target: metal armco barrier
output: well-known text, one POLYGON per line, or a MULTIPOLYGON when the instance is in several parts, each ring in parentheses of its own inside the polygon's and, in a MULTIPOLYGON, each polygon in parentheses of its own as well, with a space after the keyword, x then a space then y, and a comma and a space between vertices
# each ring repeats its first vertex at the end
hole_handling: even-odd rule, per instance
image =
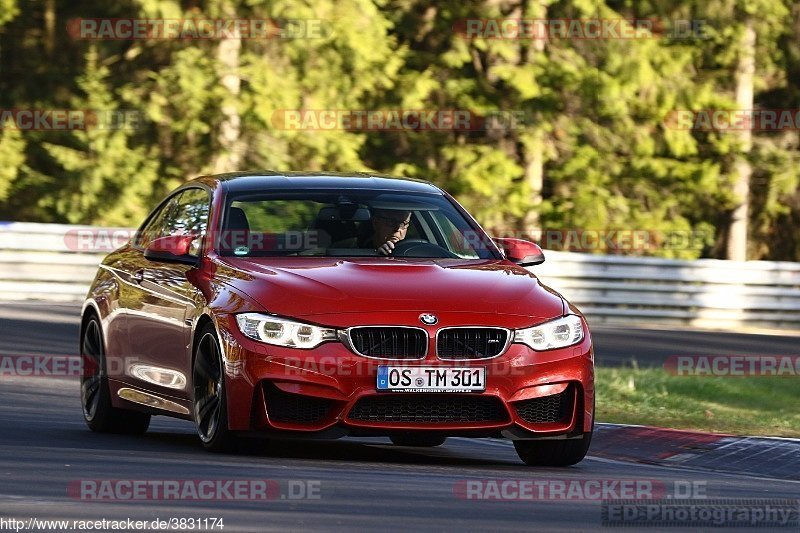
MULTIPOLYGON (((530 268, 545 284, 559 291, 586 314, 591 323, 659 323, 718 328, 760 328, 800 330, 800 263, 755 261, 741 262, 705 259, 690 261, 545 251, 546 263, 530 268)), ((105 252, 87 252, 91 247, 80 236, 101 229, 82 226, 23 223, 0 223, 0 301, 28 300, 75 301, 82 300, 105 252)), ((123 242, 130 230, 111 230, 101 233, 110 249, 123 242)))

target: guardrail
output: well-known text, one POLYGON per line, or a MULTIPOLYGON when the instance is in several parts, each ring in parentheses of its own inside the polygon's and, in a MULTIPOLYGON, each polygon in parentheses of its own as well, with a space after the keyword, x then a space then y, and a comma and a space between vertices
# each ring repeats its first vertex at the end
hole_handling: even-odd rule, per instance
POLYGON ((548 260, 542 265, 532 269, 544 283, 557 289, 593 321, 618 322, 656 322, 725 329, 756 328, 800 330, 800 264, 787 262, 748 261, 744 262, 707 259, 688 261, 665 259, 610 256, 557 252, 545 253, 548 260))
MULTIPOLYGON (((664 323, 730 329, 747 327, 800 330, 800 264, 787 262, 701 260, 689 261, 585 254, 545 250, 547 262, 530 269, 546 284, 559 291, 586 314, 591 323, 664 323)), ((104 253, 83 253, 79 237, 81 230, 98 230, 85 226, 20 223, 2 223, 0 227, 0 300, 79 301, 83 299, 104 253)), ((120 230, 123 237, 128 230, 120 230)))

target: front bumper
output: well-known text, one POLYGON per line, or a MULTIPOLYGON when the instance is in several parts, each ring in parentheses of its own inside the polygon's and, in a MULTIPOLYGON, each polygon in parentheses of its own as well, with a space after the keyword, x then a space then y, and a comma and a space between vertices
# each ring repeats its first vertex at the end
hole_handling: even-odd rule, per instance
POLYGON ((458 361, 437 359, 435 347, 435 327, 429 331, 430 348, 425 359, 403 361, 367 358, 355 354, 339 342, 329 342, 310 350, 283 348, 259 343, 241 335, 232 315, 225 315, 218 322, 224 349, 229 428, 233 430, 312 435, 391 435, 399 432, 422 431, 451 436, 502 436, 517 439, 578 437, 591 430, 594 413, 594 370, 591 338, 586 328, 586 338, 579 345, 538 353, 521 344, 511 344, 504 353, 492 360, 458 361), (377 367, 386 364, 435 367, 486 367, 486 390, 478 393, 427 393, 381 392, 376 391, 377 367))

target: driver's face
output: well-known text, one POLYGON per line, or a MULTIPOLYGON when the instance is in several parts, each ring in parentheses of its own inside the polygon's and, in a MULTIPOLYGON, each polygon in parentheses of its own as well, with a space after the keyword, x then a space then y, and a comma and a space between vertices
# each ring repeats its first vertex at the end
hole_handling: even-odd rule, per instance
POLYGON ((410 224, 411 211, 383 210, 375 210, 372 216, 372 222, 375 233, 375 243, 381 243, 389 241, 396 242, 404 239, 410 224))

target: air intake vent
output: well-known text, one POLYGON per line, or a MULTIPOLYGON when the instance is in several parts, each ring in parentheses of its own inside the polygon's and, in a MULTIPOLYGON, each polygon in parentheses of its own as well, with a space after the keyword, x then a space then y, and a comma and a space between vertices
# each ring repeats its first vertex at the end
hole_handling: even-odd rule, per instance
POLYGON ((427 335, 424 330, 410 327, 382 326, 380 327, 357 327, 350 329, 350 340, 356 352, 367 357, 401 359, 421 359, 426 355, 427 335))
POLYGON ((437 339, 437 354, 439 358, 451 360, 462 360, 490 358, 500 355, 505 348, 508 340, 509 331, 499 328, 488 328, 476 327, 474 328, 449 328, 439 331, 437 339))
POLYGON ((562 393, 548 396, 515 402, 514 401, 513 405, 519 416, 528 423, 553 423, 563 421, 572 413, 574 396, 575 396, 573 387, 569 386, 562 393))
POLYGON ((268 383, 264 385, 267 414, 270 419, 277 422, 286 422, 302 424, 311 424, 319 422, 327 417, 334 402, 330 400, 298 394, 288 393, 278 389, 274 384, 268 383))
POLYGON ((367 396, 358 401, 349 413, 348 418, 360 421, 383 422, 451 423, 456 422, 480 422, 484 423, 508 421, 508 415, 500 400, 492 396, 456 396, 440 394, 424 395, 400 394, 402 395, 385 395, 367 396))

